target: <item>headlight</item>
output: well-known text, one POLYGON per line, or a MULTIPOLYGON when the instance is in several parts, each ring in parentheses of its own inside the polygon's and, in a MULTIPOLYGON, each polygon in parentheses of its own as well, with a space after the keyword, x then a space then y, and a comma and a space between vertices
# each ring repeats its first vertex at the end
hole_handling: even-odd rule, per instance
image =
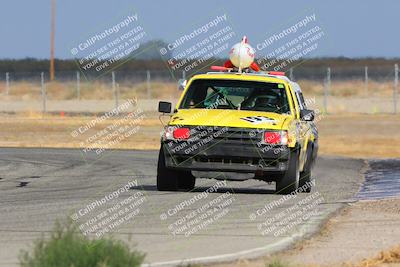
POLYGON ((164 128, 164 132, 163 136, 164 140, 185 140, 189 139, 190 135, 190 129, 185 127, 168 126, 164 128))
POLYGON ((263 140, 262 140, 264 144, 283 145, 287 145, 288 143, 288 135, 287 131, 266 131, 263 136, 263 140))

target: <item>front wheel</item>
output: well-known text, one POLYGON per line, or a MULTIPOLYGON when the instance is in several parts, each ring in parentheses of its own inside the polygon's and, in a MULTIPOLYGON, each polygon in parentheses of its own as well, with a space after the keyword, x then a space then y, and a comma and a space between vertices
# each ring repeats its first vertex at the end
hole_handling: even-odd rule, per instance
POLYGON ((299 185, 299 163, 298 150, 294 149, 290 151, 290 152, 288 169, 282 177, 276 181, 276 193, 281 194, 289 194, 298 189, 299 185))
POLYGON ((311 192, 312 185, 311 174, 312 160, 313 162, 312 155, 312 148, 310 145, 307 150, 307 155, 305 165, 302 172, 300 173, 300 177, 299 186, 303 188, 304 188, 304 192, 309 193, 311 192))
POLYGON ((196 178, 192 175, 190 171, 182 171, 178 179, 178 188, 185 191, 189 191, 193 190, 195 186, 195 182, 196 178))
POLYGON ((195 177, 188 171, 184 171, 171 169, 166 167, 165 162, 164 148, 161 146, 158 159, 157 174, 157 189, 160 191, 176 191, 180 189, 182 190, 189 191, 193 189, 195 185, 195 177))

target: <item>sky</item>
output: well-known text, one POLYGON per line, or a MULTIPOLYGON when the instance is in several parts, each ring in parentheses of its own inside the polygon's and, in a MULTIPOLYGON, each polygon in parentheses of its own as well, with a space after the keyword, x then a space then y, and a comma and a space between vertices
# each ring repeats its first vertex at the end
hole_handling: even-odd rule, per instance
MULTIPOLYGON (((129 9, 135 10, 144 26, 149 38, 166 40, 167 44, 179 36, 217 14, 226 14, 238 37, 246 35, 254 47, 273 33, 278 33, 297 22, 306 15, 315 14, 317 20, 316 25, 323 29, 324 36, 317 50, 312 53, 312 57, 326 56, 361 57, 400 57, 400 36, 398 32, 400 5, 400 1, 390 0, 377 1, 365 0, 331 1, 307 1, 303 0, 283 1, 213 1, 209 0, 193 1, 175 1, 83 0, 57 0, 57 14, 55 54, 57 58, 72 58, 71 47, 85 36, 101 29, 129 9)), ((49 58, 50 37, 50 0, 0 0, 0 58, 49 58)))

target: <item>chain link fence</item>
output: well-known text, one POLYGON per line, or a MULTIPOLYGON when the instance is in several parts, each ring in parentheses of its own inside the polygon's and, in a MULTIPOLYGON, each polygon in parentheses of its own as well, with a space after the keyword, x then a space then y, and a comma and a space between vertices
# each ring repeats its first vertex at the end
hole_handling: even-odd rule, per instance
MULTIPOLYGON (((65 71, 57 72, 55 80, 50 82, 48 72, 8 72, 0 74, 0 112, 21 112, 25 111, 46 112, 103 112, 121 103, 124 99, 137 98, 143 106, 144 110, 155 111, 159 100, 168 100, 175 103, 181 92, 177 90, 177 75, 167 70, 144 70, 142 71, 114 71, 99 77, 92 76, 88 73, 83 74, 76 71, 65 71)), ((300 84, 307 98, 315 98, 316 106, 322 110, 329 113, 345 112, 368 113, 398 113, 398 64, 391 66, 371 66, 357 67, 323 68, 298 66, 287 71, 286 75, 300 84)), ((186 74, 182 72, 180 76, 187 79, 186 74)))

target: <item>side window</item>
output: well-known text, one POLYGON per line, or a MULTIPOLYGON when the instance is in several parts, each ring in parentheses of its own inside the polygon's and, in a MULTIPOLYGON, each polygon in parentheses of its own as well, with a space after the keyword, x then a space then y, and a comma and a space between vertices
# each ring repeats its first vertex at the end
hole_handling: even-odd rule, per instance
POLYGON ((289 90, 290 94, 290 97, 289 97, 292 104, 295 112, 295 115, 298 119, 299 117, 298 103, 298 101, 295 101, 295 97, 296 97, 294 93, 293 95, 293 90, 290 86, 289 90))
POLYGON ((304 109, 307 109, 307 106, 304 99, 302 92, 299 92, 299 94, 300 100, 304 109))
POLYGON ((299 104, 300 110, 307 109, 304 99, 303 94, 301 92, 297 91, 295 94, 297 99, 297 101, 299 104))

